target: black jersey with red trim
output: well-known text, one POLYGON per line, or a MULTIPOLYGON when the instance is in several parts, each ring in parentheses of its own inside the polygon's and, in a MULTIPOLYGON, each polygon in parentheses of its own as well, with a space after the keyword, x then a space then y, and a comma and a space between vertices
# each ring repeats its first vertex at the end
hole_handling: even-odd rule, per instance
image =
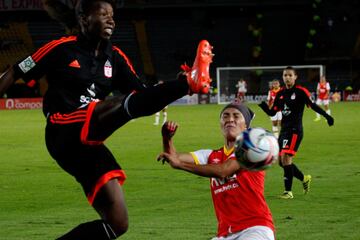
POLYGON ((39 79, 45 75, 48 83, 48 89, 44 97, 43 110, 45 115, 56 113, 68 113, 84 106, 93 101, 97 101, 105 99, 112 91, 116 90, 124 94, 126 94, 146 88, 139 79, 129 60, 123 52, 118 48, 114 46, 107 40, 102 42, 98 53, 95 57, 95 46, 81 35, 76 36, 67 36, 50 42, 41 47, 31 55, 19 62, 14 67, 16 78, 22 78, 26 81, 30 81, 33 79, 39 79))
POLYGON ((291 129, 299 131, 302 131, 303 127, 302 121, 304 109, 305 105, 309 106, 312 102, 311 95, 309 91, 306 88, 299 85, 294 85, 293 87, 288 89, 284 87, 278 92, 275 98, 274 104, 271 110, 275 111, 275 113, 280 110, 282 113, 282 119, 281 124, 282 130, 291 129))

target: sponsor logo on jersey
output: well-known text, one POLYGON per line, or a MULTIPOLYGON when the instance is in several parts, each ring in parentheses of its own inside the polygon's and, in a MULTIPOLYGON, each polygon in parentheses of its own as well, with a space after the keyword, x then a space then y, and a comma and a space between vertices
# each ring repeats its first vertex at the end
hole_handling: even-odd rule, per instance
POLYGON ((284 105, 284 109, 283 107, 282 114, 285 116, 287 116, 291 114, 291 111, 289 107, 285 104, 284 105))
POLYGON ((29 71, 34 67, 36 66, 36 64, 34 60, 33 60, 31 56, 28 57, 24 60, 18 64, 19 68, 24 72, 22 73, 27 73, 29 71))
POLYGON ((87 94, 85 95, 81 95, 80 98, 80 103, 82 103, 82 104, 79 108, 85 107, 86 106, 91 102, 97 102, 100 100, 96 98, 96 88, 94 82, 90 87, 85 90, 87 90, 87 94))
POLYGON ((104 74, 107 78, 111 78, 112 76, 112 66, 109 60, 108 59, 105 63, 104 68, 104 74))
POLYGON ((296 98, 296 94, 294 92, 291 96, 291 100, 294 100, 296 98))

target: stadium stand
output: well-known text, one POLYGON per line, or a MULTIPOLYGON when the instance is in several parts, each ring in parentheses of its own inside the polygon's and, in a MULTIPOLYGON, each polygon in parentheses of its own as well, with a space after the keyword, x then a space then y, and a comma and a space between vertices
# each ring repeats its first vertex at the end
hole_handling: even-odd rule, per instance
MULTIPOLYGON (((208 39, 214 46, 215 57, 211 70, 211 75, 215 77, 215 68, 219 66, 252 66, 252 49, 254 45, 254 41, 248 28, 256 14, 261 13, 263 17, 261 24, 261 57, 259 63, 264 66, 275 65, 296 65, 319 64, 326 65, 327 79, 340 88, 354 83, 354 79, 359 74, 355 67, 359 65, 360 53, 359 15, 360 10, 358 1, 345 0, 346 4, 337 5, 334 1, 322 1, 317 9, 320 20, 317 26, 312 49, 306 49, 310 29, 311 31, 314 11, 312 1, 301 0, 291 1, 280 0, 260 2, 247 0, 237 1, 228 0, 224 1, 216 0, 199 1, 191 0, 174 1, 152 0, 136 0, 124 2, 116 15, 117 26, 111 40, 126 53, 140 76, 149 73, 152 65, 154 73, 158 78, 166 81, 173 78, 179 70, 179 65, 185 62, 191 65, 193 60, 193 55, 198 42, 202 39, 208 39), (334 21, 330 32, 328 31, 329 19, 334 21)), ((0 71, 17 59, 43 44, 64 34, 64 30, 60 24, 50 19, 44 11, 27 11, 19 13, 4 13, 0 18, 0 71), (22 23, 11 23, 18 18, 22 19, 22 23), (18 24, 9 30, 9 24, 18 24)))

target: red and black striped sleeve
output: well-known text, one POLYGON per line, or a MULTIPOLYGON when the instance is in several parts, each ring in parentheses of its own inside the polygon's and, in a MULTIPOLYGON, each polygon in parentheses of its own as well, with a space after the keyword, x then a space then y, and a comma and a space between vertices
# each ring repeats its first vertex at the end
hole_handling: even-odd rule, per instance
POLYGON ((49 63, 57 61, 51 61, 50 58, 56 58, 56 55, 53 53, 56 51, 57 47, 67 42, 76 41, 76 36, 69 36, 67 37, 63 37, 57 40, 50 41, 50 42, 44 45, 38 49, 32 54, 24 59, 16 63, 14 66, 15 75, 16 79, 21 78, 28 82, 34 79, 38 79, 45 75, 47 70, 49 70, 49 63))
POLYGON ((126 94, 130 92, 137 91, 139 91, 147 87, 141 82, 141 81, 137 74, 133 65, 130 60, 124 52, 119 48, 115 46, 113 46, 114 57, 115 61, 115 65, 116 73, 114 77, 114 88, 118 90, 122 93, 126 94))

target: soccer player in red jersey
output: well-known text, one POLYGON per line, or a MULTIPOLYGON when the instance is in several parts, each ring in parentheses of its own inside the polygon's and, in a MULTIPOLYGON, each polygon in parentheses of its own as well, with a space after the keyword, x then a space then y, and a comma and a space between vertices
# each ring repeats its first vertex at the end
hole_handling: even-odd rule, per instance
MULTIPOLYGON (((317 89, 316 94, 317 92, 317 97, 316 104, 320 106, 321 105, 323 105, 325 110, 327 114, 331 115, 331 111, 329 107, 330 98, 329 100, 330 92, 330 86, 329 82, 326 81, 326 77, 321 75, 320 80, 317 85, 317 89)), ((314 121, 319 121, 321 118, 319 113, 316 113, 316 119, 315 117, 314 121)))
MULTIPOLYGON (((270 91, 269 89, 267 99, 269 108, 271 108, 273 105, 276 95, 280 90, 280 82, 278 79, 274 79, 270 84, 271 86, 270 91)), ((272 123, 272 131, 277 138, 279 137, 279 131, 281 127, 281 122, 282 116, 281 111, 278 111, 274 116, 270 116, 270 119, 272 123)))
POLYGON ((167 122, 162 126, 163 146, 164 152, 159 155, 158 160, 167 161, 173 168, 183 170, 198 175, 210 178, 210 186, 213 202, 218 223, 217 237, 212 239, 241 239, 270 240, 274 240, 274 226, 272 215, 264 197, 264 187, 265 171, 249 171, 241 167, 234 154, 234 146, 236 138, 240 133, 250 126, 251 121, 254 116, 253 112, 245 105, 237 103, 230 103, 224 107, 220 115, 220 126, 224 140, 224 146, 218 149, 213 150, 209 149, 204 149, 188 153, 181 153, 177 152, 173 143, 173 138, 178 126, 176 122, 167 122))
POLYGON ((245 101, 245 96, 247 92, 247 85, 246 81, 242 78, 241 78, 236 85, 236 86, 238 90, 237 95, 238 100, 243 101, 245 101))
MULTIPOLYGON (((79 0, 76 9, 76 15, 80 29, 79 34, 52 41, 46 44, 8 69, 0 77, 0 97, 19 77, 28 82, 33 79, 40 79, 45 74, 48 82, 48 89, 43 100, 43 112, 47 121, 45 133, 47 149, 62 169, 74 177, 81 185, 89 202, 99 215, 99 219, 81 224, 59 238, 59 240, 104 240, 115 239, 126 232, 128 228, 128 215, 121 184, 127 179, 125 174, 113 155, 103 142, 116 130, 132 119, 153 114, 162 109, 168 104, 189 93, 208 92, 210 78, 197 78, 185 73, 179 75, 178 79, 154 86, 146 87, 140 81, 130 61, 122 51, 111 43, 110 39, 115 27, 114 14, 115 1, 109 0, 79 0), (118 91, 123 95, 106 98, 112 91, 118 91)), ((210 62, 200 61, 197 65, 192 67, 191 71, 197 71, 197 66, 208 71, 210 62)), ((57 0, 46 0, 47 3, 55 4, 52 10, 57 11, 59 5, 64 6, 57 0)), ((57 12, 56 16, 64 14, 63 12, 57 12)), ((196 55, 196 60, 202 57, 196 55)))
POLYGON ((296 71, 293 67, 288 67, 283 70, 283 79, 285 86, 277 94, 273 106, 269 109, 268 105, 264 102, 258 105, 269 115, 273 116, 280 110, 282 113, 281 131, 279 136, 280 158, 280 164, 283 168, 284 172, 284 180, 285 190, 281 196, 284 199, 293 199, 292 186, 293 178, 294 176, 302 182, 305 195, 310 190, 311 175, 304 175, 293 162, 293 159, 300 145, 303 135, 303 128, 302 119, 305 105, 324 116, 327 120, 329 126, 334 125, 334 119, 323 110, 319 106, 312 102, 310 94, 308 90, 300 85, 296 85, 295 82, 298 77, 296 71))

